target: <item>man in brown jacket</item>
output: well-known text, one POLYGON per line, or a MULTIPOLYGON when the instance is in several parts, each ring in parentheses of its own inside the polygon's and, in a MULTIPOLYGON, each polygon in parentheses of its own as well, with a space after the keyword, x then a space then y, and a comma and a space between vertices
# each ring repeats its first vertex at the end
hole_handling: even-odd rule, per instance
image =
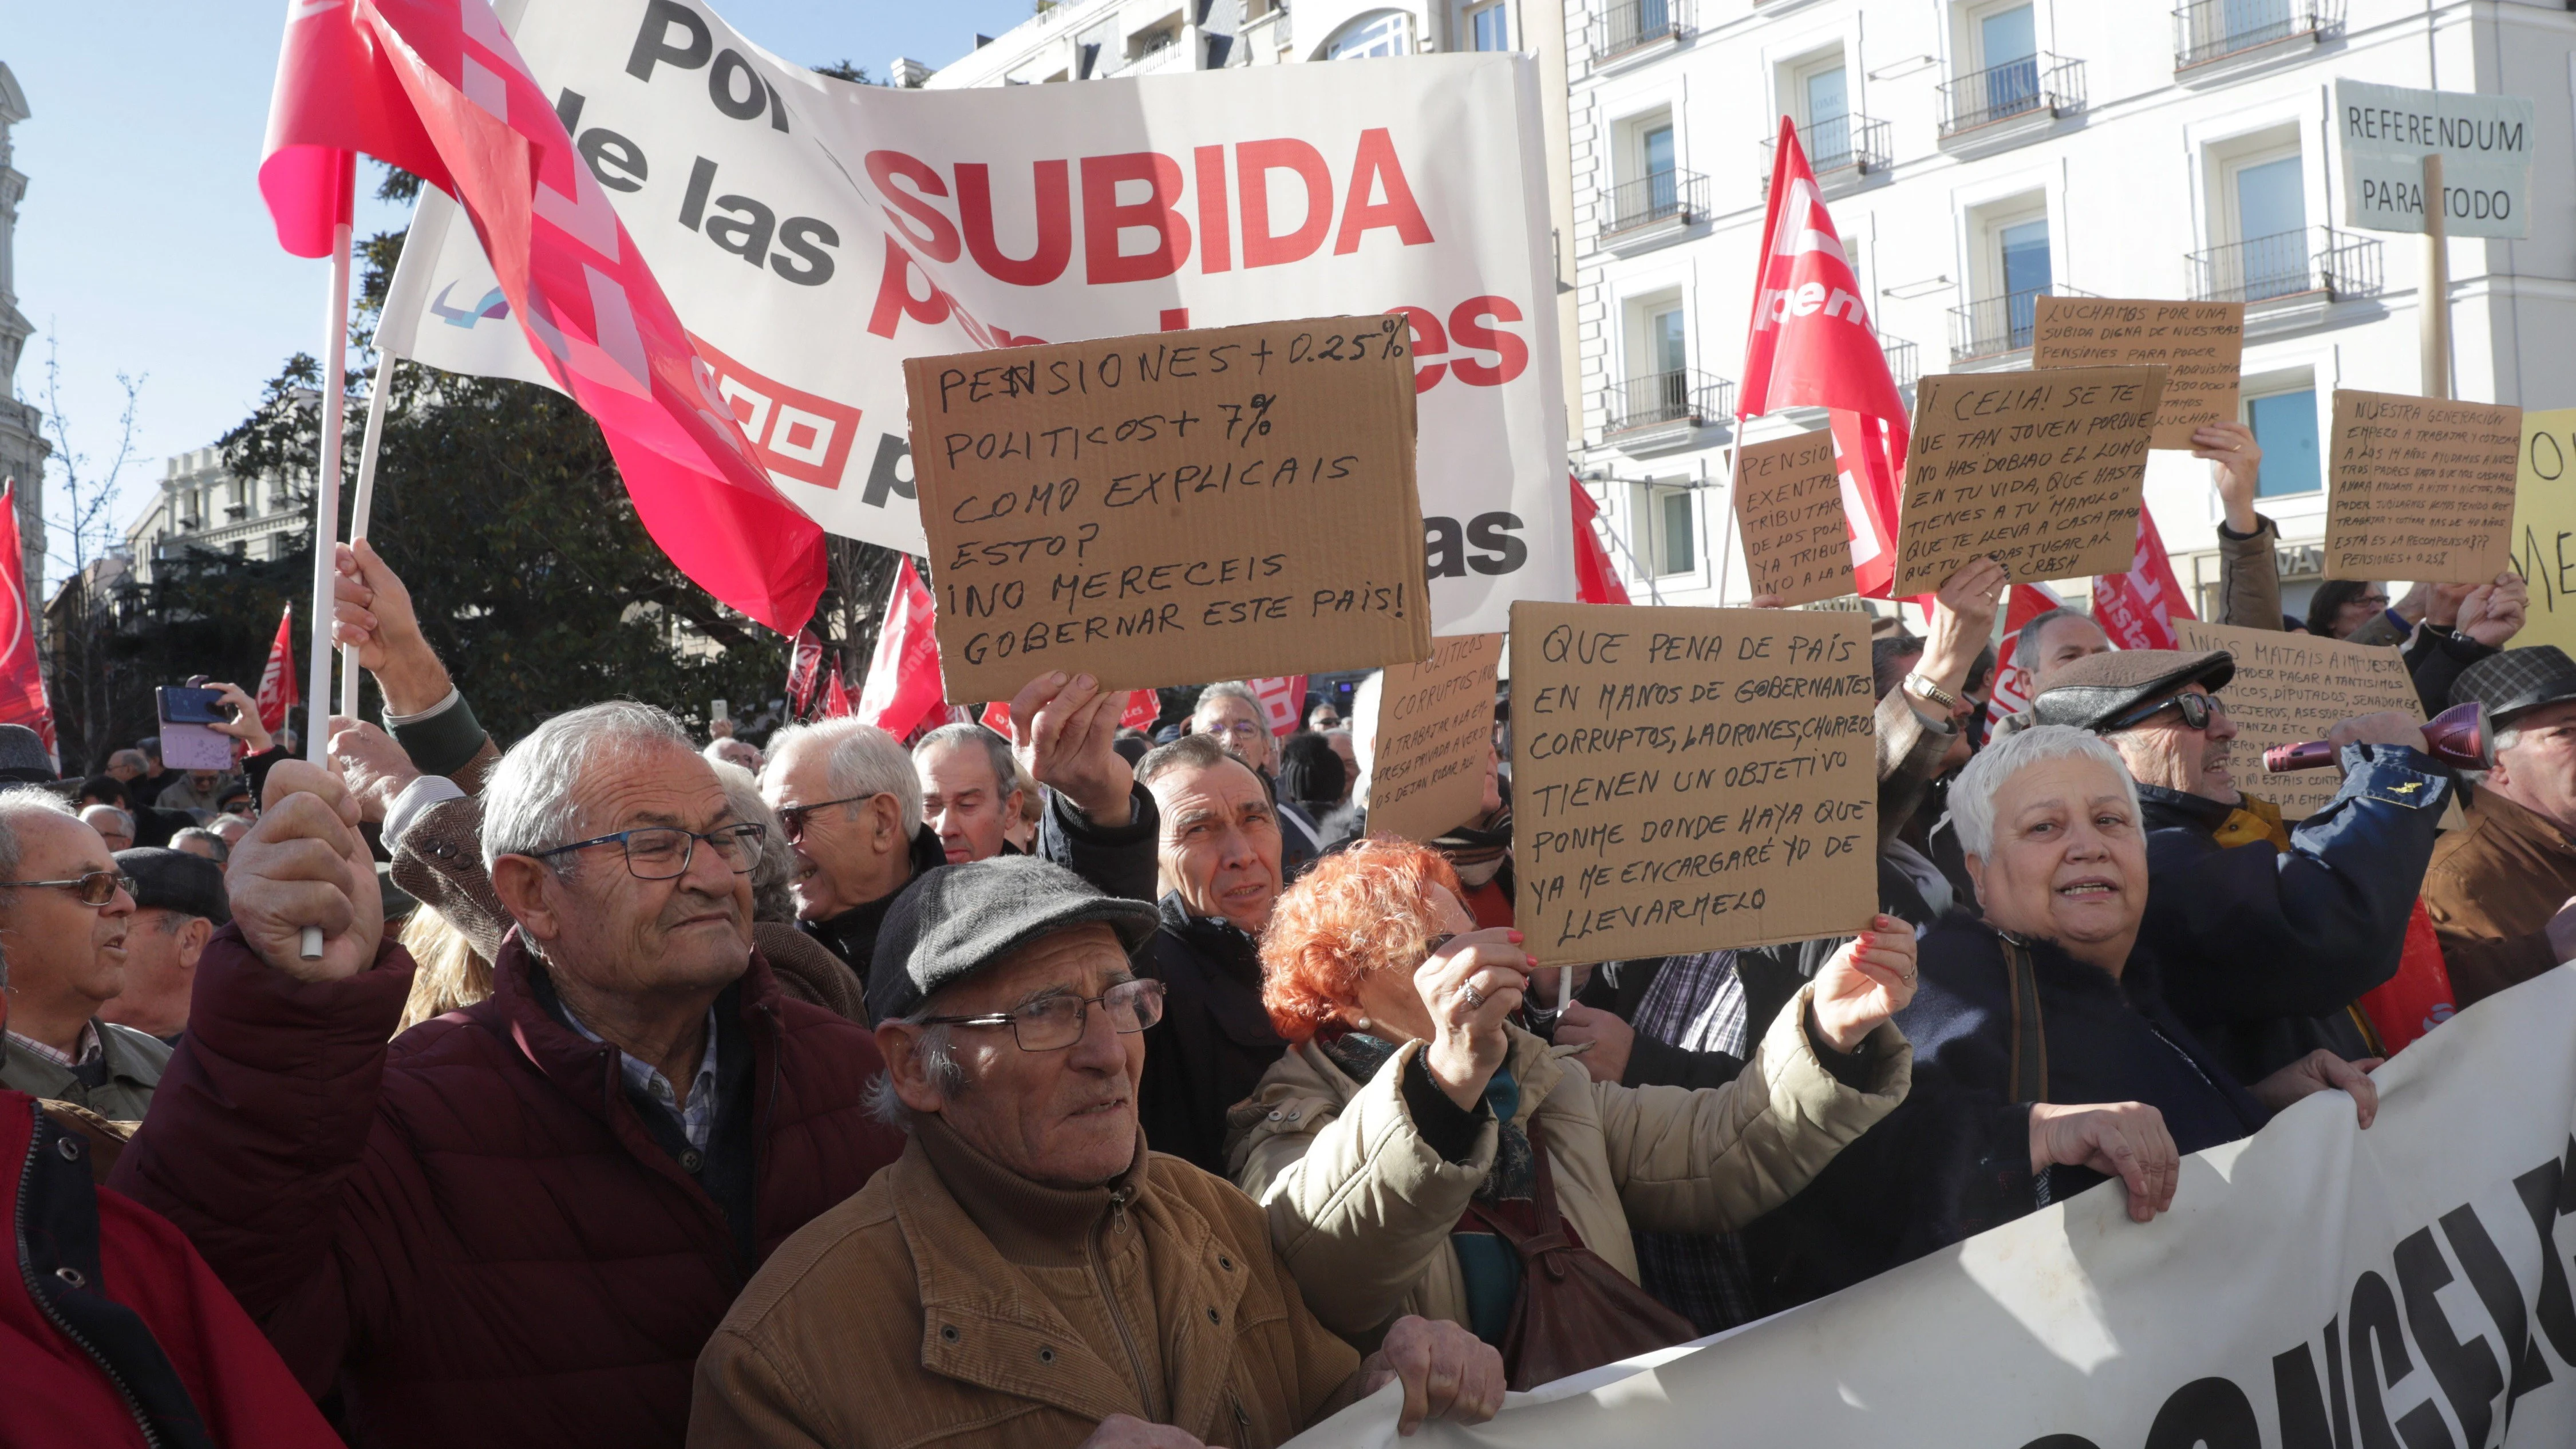
POLYGON ((1134 1108, 1147 1028, 1160 1015, 1161 983, 1135 977, 1129 958, 1158 924, 1152 905, 1102 895, 1061 866, 1007 856, 929 872, 898 900, 880 934, 880 963, 903 971, 909 989, 877 1031, 890 1065, 879 1107, 913 1134, 899 1162, 785 1243, 737 1302, 699 1360, 689 1440, 696 1449, 806 1445, 1151 1446, 1274 1446, 1393 1379, 1403 1384, 1405 1433, 1428 1415, 1479 1423, 1502 1402, 1501 1358, 1456 1325, 1399 1318, 1367 1359, 1318 1324, 1273 1250, 1262 1211, 1223 1180, 1146 1147, 1134 1108))
POLYGON ((2495 732, 2496 766, 2477 783, 2464 808, 2465 828, 2448 832, 2437 845, 2420 895, 2436 931, 2460 1008, 2576 958, 2576 662, 2553 645, 2506 650, 2473 665, 2457 680, 2452 699, 2486 703, 2495 732))

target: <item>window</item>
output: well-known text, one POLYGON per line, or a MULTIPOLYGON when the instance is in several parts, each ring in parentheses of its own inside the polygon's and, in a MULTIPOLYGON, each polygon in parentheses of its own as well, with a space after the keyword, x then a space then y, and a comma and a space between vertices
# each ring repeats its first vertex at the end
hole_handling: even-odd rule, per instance
POLYGON ((2035 298, 2047 294, 2053 283, 2048 220, 2043 217, 1999 227, 1996 232, 1999 255, 1997 263, 2011 346, 2017 348, 2029 346, 2035 318, 2035 298))
POLYGON ((1662 215, 1676 205, 1675 178, 1674 131, 1668 119, 1639 132, 1642 188, 1650 215, 1662 215))
POLYGON ((1985 76, 1981 99, 1990 119, 2014 115, 2036 107, 2040 95, 2034 11, 2029 3, 1983 13, 1976 21, 1977 61, 1985 76))
POLYGON ((1498 52, 1510 50, 1507 5, 1497 0, 1470 11, 1468 18, 1470 47, 1480 52, 1498 52))
POLYGON ((1803 138, 1813 169, 1822 172, 1852 165, 1852 140, 1847 71, 1838 52, 1830 59, 1800 71, 1798 97, 1803 109, 1803 138))
POLYGON ((2295 152, 2272 159, 2243 162, 2233 168, 2229 188, 2240 255, 2239 269, 2245 300, 2250 302, 2306 291, 2309 285, 2302 157, 2295 152))
POLYGON ((1694 571, 1697 567, 1695 525, 1692 489, 1647 483, 1632 484, 1632 510, 1637 561, 1649 577, 1660 578, 1694 571))
POLYGON ((1335 60, 1400 56, 1411 53, 1410 17, 1403 12, 1388 11, 1365 17, 1353 22, 1326 44, 1325 58, 1335 60))
POLYGON ((2266 498, 2319 492, 2322 488, 2316 397, 2313 387, 2246 399, 2246 419, 2264 453, 2257 496, 2266 498))

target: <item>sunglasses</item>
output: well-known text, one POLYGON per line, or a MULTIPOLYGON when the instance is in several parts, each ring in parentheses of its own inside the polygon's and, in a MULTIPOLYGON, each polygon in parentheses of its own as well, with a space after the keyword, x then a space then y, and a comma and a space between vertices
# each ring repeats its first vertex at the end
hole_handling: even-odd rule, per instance
POLYGON ((2118 718, 2104 729, 2104 734, 2137 726, 2168 709, 2178 711, 2186 728, 2203 731, 2222 711, 2214 695, 2185 693, 2148 705, 2118 718))
POLYGON ((47 880, 0 881, 0 887, 32 887, 68 889, 74 891, 80 904, 94 908, 101 908, 110 904, 121 889, 130 896, 138 890, 137 884, 131 877, 116 871, 91 871, 75 879, 47 880))

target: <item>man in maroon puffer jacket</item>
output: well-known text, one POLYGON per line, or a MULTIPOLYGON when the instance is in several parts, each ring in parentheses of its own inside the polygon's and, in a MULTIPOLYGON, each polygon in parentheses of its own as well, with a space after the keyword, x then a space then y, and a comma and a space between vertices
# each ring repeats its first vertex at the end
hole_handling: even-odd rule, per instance
POLYGON ((486 784, 485 862, 516 926, 495 963, 494 997, 388 1041, 406 1000, 414 963, 382 930, 380 899, 353 801, 334 779, 295 762, 275 768, 264 818, 236 849, 228 879, 235 918, 201 958, 190 1027, 143 1129, 117 1166, 113 1184, 180 1224, 315 1396, 338 1385, 344 1422, 359 1445, 680 1445, 694 1359, 739 1290, 775 1246, 899 1155, 904 1141, 864 1105, 881 1062, 865 1029, 782 995, 750 943, 750 871, 761 827, 735 819, 714 773, 673 719, 644 705, 609 702, 548 720, 505 757, 486 784), (310 924, 325 933, 320 960, 302 959, 298 935, 310 924))

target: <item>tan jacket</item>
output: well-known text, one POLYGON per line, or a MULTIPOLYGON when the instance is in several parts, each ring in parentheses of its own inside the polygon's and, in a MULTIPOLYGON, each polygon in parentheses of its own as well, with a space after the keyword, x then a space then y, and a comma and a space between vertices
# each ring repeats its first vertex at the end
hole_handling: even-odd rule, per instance
POLYGON ((2221 524, 2217 531, 2220 563, 2220 602, 2217 622, 2224 625, 2280 632, 2284 624, 2276 549, 2278 542, 2277 524, 2259 513, 2254 534, 2240 538, 2221 524))
POLYGON ((1879 784, 1878 845, 1882 850, 1895 838, 1921 806, 1932 782, 1939 777, 1943 760, 1958 733, 1946 722, 1927 719, 1915 706, 1907 691, 1899 686, 1880 698, 1874 710, 1876 767, 1879 784))
POLYGON ((2544 930, 2548 922, 2576 892, 2576 844, 2549 821, 2487 788, 2467 791, 2463 828, 2446 832, 2438 840, 2419 895, 2434 926, 2460 1008, 2553 969, 2560 961, 2544 930))
POLYGON ((1172 1157, 1139 1150, 1131 1171, 1110 1187, 1068 1192, 1018 1178, 966 1146, 934 1118, 922 1124, 904 1155, 851 1198, 808 1224, 777 1250, 740 1297, 698 1360, 688 1440, 691 1449, 962 1445, 986 1449, 1068 1449, 1116 1412, 1177 1426, 1209 1445, 1264 1449, 1289 1439, 1355 1395, 1359 1354, 1316 1322, 1270 1245, 1261 1211, 1227 1183, 1172 1157))
MULTIPOLYGON (((1596 1083, 1558 1048, 1510 1027, 1509 1066, 1521 1088, 1516 1122, 1540 1117, 1561 1211, 1583 1243, 1633 1281, 1639 1276, 1629 1229, 1700 1234, 1739 1228, 1795 1195, 1845 1146, 1895 1108, 1910 1087, 1910 1048, 1892 1024, 1878 1027, 1866 1044, 1877 1066, 1869 1092, 1845 1086, 1831 1077, 1804 1037, 1809 986, 1780 1014, 1734 1083, 1703 1090, 1596 1083)), ((1354 1081, 1309 1040, 1281 1058, 1252 1099, 1232 1110, 1231 1161, 1238 1182, 1268 1209, 1272 1235, 1318 1318, 1337 1331, 1366 1341, 1407 1312, 1466 1325, 1469 1302, 1450 1234, 1495 1161, 1499 1128, 1489 1120, 1465 1162, 1445 1162, 1415 1129, 1401 1091, 1401 1072, 1420 1044, 1404 1046, 1367 1084, 1354 1081)))

